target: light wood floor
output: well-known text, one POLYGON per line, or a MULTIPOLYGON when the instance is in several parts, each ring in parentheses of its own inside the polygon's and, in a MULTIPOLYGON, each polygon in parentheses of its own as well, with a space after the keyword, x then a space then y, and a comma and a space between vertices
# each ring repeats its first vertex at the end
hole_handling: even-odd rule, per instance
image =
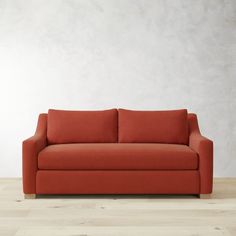
POLYGON ((24 200, 22 192, 21 179, 0 179, 0 236, 60 236, 64 235, 75 236, 106 236, 110 235, 121 236, 143 236, 164 235, 184 236, 188 235, 195 236, 202 235, 206 236, 231 235, 236 235, 236 178, 234 179, 215 179, 214 184, 214 193, 211 199, 200 199, 195 196, 105 196, 72 196, 42 197, 30 200, 24 200))

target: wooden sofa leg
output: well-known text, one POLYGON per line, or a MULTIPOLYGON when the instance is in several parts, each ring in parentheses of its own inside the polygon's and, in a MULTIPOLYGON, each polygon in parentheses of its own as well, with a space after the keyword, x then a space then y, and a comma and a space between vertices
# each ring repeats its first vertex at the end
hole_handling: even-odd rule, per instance
POLYGON ((199 198, 202 199, 211 199, 211 194, 199 194, 199 198))
POLYGON ((24 195, 25 199, 35 199, 36 198, 36 194, 26 194, 24 195))

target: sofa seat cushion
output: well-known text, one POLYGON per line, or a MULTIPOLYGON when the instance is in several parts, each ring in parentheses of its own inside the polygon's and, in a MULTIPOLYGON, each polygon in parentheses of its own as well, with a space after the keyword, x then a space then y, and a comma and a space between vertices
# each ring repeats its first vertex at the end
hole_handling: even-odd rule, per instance
POLYGON ((51 145, 42 150, 39 154, 38 159, 38 168, 45 170, 194 170, 198 168, 198 155, 186 145, 168 144, 147 144, 115 143, 107 143, 85 144, 79 143, 81 144, 63 144, 51 145))

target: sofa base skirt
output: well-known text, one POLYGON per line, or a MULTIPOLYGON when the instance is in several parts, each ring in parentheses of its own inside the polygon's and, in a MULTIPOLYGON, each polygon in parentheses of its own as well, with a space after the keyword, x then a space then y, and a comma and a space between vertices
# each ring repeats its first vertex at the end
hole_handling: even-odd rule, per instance
POLYGON ((36 184, 36 194, 199 194, 200 190, 199 171, 123 171, 58 171, 54 170, 50 171, 46 170, 37 171, 36 184))

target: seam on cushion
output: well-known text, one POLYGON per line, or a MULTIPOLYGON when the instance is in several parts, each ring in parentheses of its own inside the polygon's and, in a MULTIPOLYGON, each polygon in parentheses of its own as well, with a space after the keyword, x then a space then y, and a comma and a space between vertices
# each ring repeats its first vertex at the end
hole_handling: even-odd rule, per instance
POLYGON ((120 121, 119 117, 120 119, 119 114, 119 109, 117 109, 117 130, 118 128, 117 137, 117 143, 120 143, 120 139, 119 141, 120 137, 120 126, 119 121, 120 121))

